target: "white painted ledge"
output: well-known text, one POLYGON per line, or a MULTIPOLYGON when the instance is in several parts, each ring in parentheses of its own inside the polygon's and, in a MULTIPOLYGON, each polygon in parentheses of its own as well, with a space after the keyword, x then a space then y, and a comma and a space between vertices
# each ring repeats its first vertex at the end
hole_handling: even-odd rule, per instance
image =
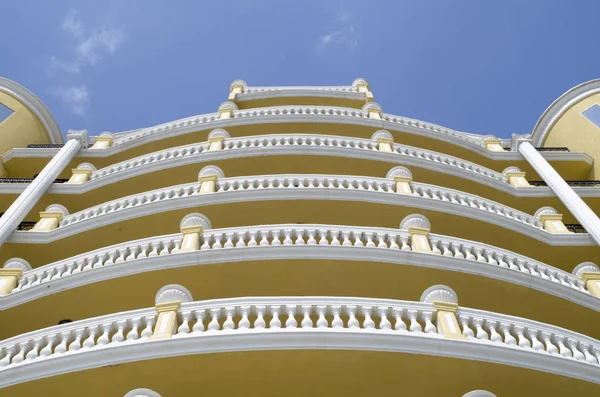
POLYGON ((583 246, 596 244, 587 233, 552 234, 544 230, 541 221, 534 216, 484 198, 454 190, 425 184, 411 183, 413 195, 396 194, 394 190, 394 182, 390 179, 348 176, 306 175, 268 175, 262 176, 224 178, 217 181, 217 192, 209 194, 199 194, 200 183, 184 184, 137 194, 108 202, 65 216, 61 221, 58 228, 48 232, 14 231, 8 241, 15 243, 45 243, 110 224, 156 213, 200 206, 238 202, 280 200, 321 200, 354 201, 394 205, 436 211, 471 218, 508 229, 552 245, 583 246))
POLYGON ((160 236, 123 243, 99 249, 62 260, 24 272, 14 290, 8 295, 0 298, 0 309, 5 309, 72 288, 109 279, 156 270, 220 263, 291 259, 329 259, 347 261, 381 262, 446 270, 478 275, 503 281, 544 292, 600 312, 600 300, 589 293, 581 279, 569 273, 516 253, 486 244, 430 233, 429 238, 433 253, 413 252, 408 244, 409 235, 407 231, 396 229, 323 225, 303 225, 289 224, 204 230, 200 250, 180 253, 182 234, 160 236))
POLYGON ((600 342, 592 338, 561 328, 521 318, 459 307, 458 315, 465 340, 445 339, 432 323, 434 311, 432 304, 380 299, 333 297, 266 297, 261 298, 236 298, 184 303, 179 308, 178 328, 171 339, 149 340, 156 322, 156 313, 154 308, 114 314, 52 327, 14 337, 0 342, 0 387, 72 372, 133 361, 185 355, 239 351, 312 349, 399 352, 466 359, 532 369, 600 384, 600 342), (348 321, 342 321, 339 315, 348 315, 348 321), (318 317, 316 323, 310 316, 318 317))
MULTIPOLYGON (((455 131, 433 124, 393 115, 383 114, 383 120, 369 119, 367 113, 356 109, 329 107, 295 106, 284 106, 243 110, 236 111, 232 119, 218 120, 218 113, 212 113, 190 117, 155 126, 122 133, 115 133, 114 145, 106 149, 90 149, 81 151, 80 158, 106 157, 151 142, 204 130, 244 125, 254 125, 274 123, 314 123, 318 122, 369 126, 375 129, 385 129, 391 131, 403 132, 434 139, 464 147, 490 159, 512 161, 521 161, 522 159, 518 152, 491 152, 483 146, 483 136, 455 131)), ((51 157, 56 149, 29 149, 12 149, 2 157, 4 164, 14 157, 51 157)), ((593 159, 584 153, 566 152, 560 153, 544 152, 543 157, 550 161, 583 161, 592 165, 593 159)))

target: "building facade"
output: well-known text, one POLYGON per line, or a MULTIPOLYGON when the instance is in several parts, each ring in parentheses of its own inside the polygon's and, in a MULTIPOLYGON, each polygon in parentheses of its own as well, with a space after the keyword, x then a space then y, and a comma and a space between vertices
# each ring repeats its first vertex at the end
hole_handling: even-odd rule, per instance
POLYGON ((87 131, 67 131, 65 140, 47 108, 28 89, 0 78, 0 102, 10 111, 0 122, 0 148, 3 152, 0 176, 0 314, 0 387, 2 396, 126 396, 171 397, 205 395, 292 396, 600 396, 600 252, 600 184, 596 161, 600 152, 600 80, 579 85, 556 100, 541 117, 531 134, 515 135, 510 139, 467 133, 383 112, 366 80, 358 79, 348 86, 308 87, 253 87, 237 79, 218 111, 136 130, 88 136, 87 131))

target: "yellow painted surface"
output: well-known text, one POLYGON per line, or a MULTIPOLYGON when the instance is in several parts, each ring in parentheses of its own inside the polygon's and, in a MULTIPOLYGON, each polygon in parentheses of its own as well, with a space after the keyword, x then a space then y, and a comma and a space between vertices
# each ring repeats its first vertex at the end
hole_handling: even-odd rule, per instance
POLYGON ((581 151, 586 153, 595 159, 594 165, 587 179, 600 179, 600 128, 582 115, 581 113, 590 107, 595 104, 600 104, 600 94, 595 94, 584 99, 574 105, 562 115, 550 130, 542 146, 544 147, 561 146, 567 146, 573 151, 581 151))
POLYGON ((20 257, 27 260, 34 268, 54 261, 99 248, 131 240, 179 232, 179 222, 186 215, 193 212, 200 212, 209 218, 214 228, 291 223, 314 223, 338 225, 368 226, 387 227, 397 229, 403 218, 416 212, 423 214, 431 221, 433 233, 483 242, 528 256, 570 272, 578 264, 585 261, 600 262, 600 246, 578 246, 574 247, 552 246, 501 227, 485 222, 431 210, 420 211, 409 207, 353 201, 313 200, 254 201, 217 204, 158 213, 134 219, 126 220, 84 232, 47 244, 4 243, 0 250, 0 264, 12 257, 20 257))
POLYGON ((595 397, 600 391, 600 385, 579 380, 527 369, 477 361, 412 354, 361 351, 303 350, 299 351, 239 352, 192 355, 143 361, 103 367, 30 382, 2 389, 2 397, 26 397, 43 395, 67 397, 93 397, 122 396, 130 390, 140 387, 152 389, 165 397, 211 396, 312 397, 346 396, 351 397, 367 396, 396 397, 400 394, 413 397, 450 396, 457 397, 476 389, 490 390, 500 397, 529 397, 533 396, 560 397, 568 396, 595 397))
MULTIPOLYGON (((33 113, 17 100, 5 93, 0 92, 0 103, 14 111, 11 115, 2 121, 0 121, 0 156, 12 148, 18 148, 25 147, 29 144, 40 143, 50 143, 50 139, 47 135, 46 131, 38 119, 33 113)), ((0 176, 7 176, 3 172, 3 168, 0 168, 0 176)))
POLYGON ((137 274, 94 283, 46 296, 0 312, 0 340, 34 330, 56 325, 62 319, 80 320, 96 316, 154 306, 154 298, 157 291, 166 284, 179 284, 189 289, 195 301, 223 298, 253 296, 349 296, 418 301, 423 291, 434 284, 448 285, 454 289, 459 297, 461 306, 524 317, 573 330, 600 339, 600 317, 598 312, 569 301, 530 288, 472 274, 400 264, 357 261, 327 260, 294 260, 288 259, 235 262, 174 268, 137 274))

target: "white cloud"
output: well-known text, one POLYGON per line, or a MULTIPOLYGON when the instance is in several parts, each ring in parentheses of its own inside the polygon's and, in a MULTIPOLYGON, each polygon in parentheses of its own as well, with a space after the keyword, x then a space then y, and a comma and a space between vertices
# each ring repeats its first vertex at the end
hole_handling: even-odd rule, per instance
POLYGON ((51 93, 58 97, 73 113, 82 116, 86 115, 91 102, 90 93, 86 85, 80 85, 78 86, 59 86, 52 89, 51 93))
POLYGON ((336 47, 343 48, 350 51, 354 50, 359 44, 359 36, 353 23, 353 15, 342 4, 329 24, 331 27, 329 32, 317 38, 317 49, 322 50, 328 47, 336 47))
MULTIPOLYGON (((110 24, 104 24, 97 28, 88 28, 81 20, 76 10, 70 9, 62 22, 61 29, 71 35, 74 40, 74 45, 71 51, 73 55, 70 59, 64 59, 54 56, 49 57, 48 72, 52 74, 59 72, 78 75, 82 78, 83 71, 87 68, 92 67, 102 60, 105 56, 109 56, 115 53, 122 44, 126 38, 123 29, 110 24)), ((75 113, 79 115, 86 115, 91 102, 90 93, 85 84, 76 85, 72 84, 67 86, 57 86, 49 90, 60 99, 75 113)))

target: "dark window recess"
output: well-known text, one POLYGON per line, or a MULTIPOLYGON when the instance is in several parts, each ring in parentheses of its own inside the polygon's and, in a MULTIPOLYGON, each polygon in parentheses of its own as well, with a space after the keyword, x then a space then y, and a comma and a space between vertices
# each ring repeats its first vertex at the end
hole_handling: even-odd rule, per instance
POLYGON ((22 231, 26 231, 30 230, 34 227, 37 222, 27 221, 23 221, 17 226, 16 230, 22 231))
MULTIPOLYGON (((582 187, 593 187, 600 186, 600 180, 567 180, 566 183, 571 186, 582 187)), ((546 182, 544 181, 528 181, 531 185, 536 186, 547 186, 546 182)))
MULTIPOLYGON (((35 177, 31 178, 0 178, 0 183, 29 183, 33 181, 35 177)), ((64 183, 68 181, 70 179, 60 178, 54 180, 54 183, 64 183)))
POLYGON ((61 148, 65 145, 63 144, 29 144, 28 143, 27 148, 61 148))
POLYGON ((565 227, 570 231, 574 233, 587 233, 587 232, 581 224, 565 224, 565 227))
POLYGON ((537 147, 535 148, 537 151, 544 152, 570 152, 569 148, 567 147, 537 147))
POLYGON ((59 325, 70 323, 73 321, 69 319, 63 319, 59 321, 58 324, 59 325))

